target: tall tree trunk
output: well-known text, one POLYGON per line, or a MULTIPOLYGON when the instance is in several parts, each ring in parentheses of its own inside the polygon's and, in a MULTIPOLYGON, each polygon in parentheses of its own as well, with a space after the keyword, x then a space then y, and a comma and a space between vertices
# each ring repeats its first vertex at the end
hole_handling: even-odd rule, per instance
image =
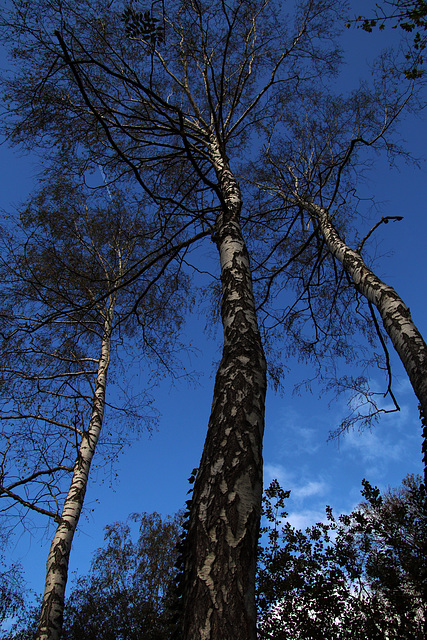
POLYGON ((419 401, 423 429, 422 438, 422 451, 424 470, 424 484, 427 488, 427 346, 421 334, 412 320, 409 309, 394 289, 380 280, 367 266, 359 253, 348 246, 340 237, 327 210, 311 202, 298 201, 316 221, 331 253, 339 260, 355 284, 359 292, 377 308, 383 322, 384 327, 405 368, 415 393, 419 401))
POLYGON ((111 341, 111 331, 114 306, 111 302, 104 325, 104 332, 95 386, 91 417, 88 428, 84 433, 80 443, 71 481, 57 528, 52 541, 46 567, 46 578, 39 624, 35 640, 59 640, 62 630, 65 590, 68 574, 69 558, 73 539, 82 509, 87 486, 90 468, 100 434, 102 425, 105 406, 105 396, 108 366, 110 361, 111 341))
POLYGON ((266 363, 256 317, 249 260, 240 225, 241 197, 239 188, 225 160, 217 153, 215 163, 223 199, 223 206, 217 222, 215 240, 220 255, 222 290, 222 319, 224 334, 223 352, 215 382, 213 402, 204 449, 194 488, 185 548, 183 611, 183 639, 188 640, 256 640, 255 573, 262 491, 262 446, 266 385, 266 363))

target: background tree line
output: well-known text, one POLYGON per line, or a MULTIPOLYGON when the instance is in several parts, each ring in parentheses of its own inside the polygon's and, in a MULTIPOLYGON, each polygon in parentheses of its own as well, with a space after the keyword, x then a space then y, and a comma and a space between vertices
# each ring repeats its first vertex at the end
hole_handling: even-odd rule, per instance
MULTIPOLYGON (((303 531, 291 525, 284 510, 290 493, 283 490, 274 480, 265 492, 257 574, 258 633, 260 638, 303 640, 340 640, 359 638, 422 640, 426 615, 422 581, 423 546, 426 524, 423 504, 426 494, 420 476, 405 477, 400 487, 382 494, 364 479, 362 493, 365 500, 350 513, 336 517, 327 506, 325 521, 312 526, 303 531)), ((72 590, 66 600, 63 635, 64 640, 90 639, 113 640, 169 640, 174 632, 173 599, 177 543, 182 532, 182 513, 168 519, 154 514, 132 514, 127 522, 118 522, 106 527, 103 546, 96 551, 88 576, 74 576, 72 590)), ((3 636, 5 640, 32 639, 37 623, 37 611, 28 608, 21 612, 15 630, 3 636)), ((17 611, 20 604, 17 596, 17 611)))

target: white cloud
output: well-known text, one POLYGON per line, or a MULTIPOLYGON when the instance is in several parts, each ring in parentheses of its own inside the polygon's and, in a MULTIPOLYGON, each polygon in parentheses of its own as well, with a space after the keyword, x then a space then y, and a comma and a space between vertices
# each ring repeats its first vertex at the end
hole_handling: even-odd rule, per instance
POLYGON ((275 420, 274 428, 280 453, 285 453, 290 450, 295 454, 299 454, 310 455, 315 454, 324 443, 325 438, 319 437, 318 423, 314 429, 303 425, 307 423, 307 419, 298 411, 291 407, 286 407, 286 410, 281 410, 279 415, 275 420))
POLYGON ((319 407, 315 402, 304 401, 299 411, 292 408, 284 414, 282 404, 270 423, 271 431, 267 429, 267 440, 264 454, 266 463, 264 468, 265 488, 269 485, 272 479, 276 478, 284 490, 291 490, 291 495, 284 508, 289 512, 289 521, 296 527, 303 529, 325 519, 325 505, 330 504, 336 517, 341 513, 349 513, 362 499, 360 492, 363 476, 383 490, 390 486, 397 486, 408 472, 419 472, 421 463, 421 430, 416 404, 412 397, 414 392, 405 379, 395 386, 402 412, 384 415, 374 427, 361 432, 356 430, 347 432, 332 442, 326 442, 329 430, 342 419, 344 404, 338 400, 328 412, 321 400, 319 407))
POLYGON ((287 471, 281 464, 266 464, 264 468, 264 486, 267 487, 273 479, 277 479, 284 490, 291 490, 291 498, 295 501, 300 501, 310 497, 323 495, 328 492, 329 487, 327 483, 321 479, 307 480, 296 479, 296 473, 287 471))
POLYGON ((404 444, 402 440, 392 441, 388 438, 384 437, 384 433, 379 430, 366 430, 362 432, 351 431, 344 436, 341 449, 349 451, 354 455, 359 457, 365 462, 369 462, 383 460, 398 460, 402 457, 404 444))
POLYGON ((293 494, 294 498, 298 499, 302 499, 313 496, 318 495, 324 495, 328 487, 325 482, 321 481, 310 481, 306 484, 293 489, 293 494))
POLYGON ((304 530, 308 527, 312 526, 318 522, 326 522, 326 517, 325 510, 317 509, 306 509, 299 511, 293 511, 288 514, 287 521, 294 527, 298 529, 304 530))
POLYGON ((279 464, 270 464, 266 463, 264 466, 264 487, 268 487, 272 480, 277 479, 282 488, 286 490, 290 489, 293 482, 292 474, 285 470, 283 466, 279 464))

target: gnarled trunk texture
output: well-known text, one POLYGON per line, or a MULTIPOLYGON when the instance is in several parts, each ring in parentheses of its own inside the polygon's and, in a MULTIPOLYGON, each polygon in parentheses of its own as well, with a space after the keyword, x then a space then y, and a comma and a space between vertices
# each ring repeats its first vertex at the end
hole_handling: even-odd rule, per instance
POLYGON ((422 450, 424 470, 424 483, 427 487, 427 346, 421 334, 412 320, 409 309, 394 289, 380 280, 367 266, 358 252, 352 249, 341 239, 334 226, 328 211, 313 203, 307 202, 300 202, 318 223, 330 251, 342 264, 346 272, 350 275, 358 290, 365 298, 375 305, 382 319, 384 327, 405 368, 415 393, 419 401, 423 428, 422 440, 422 450))
POLYGON ((113 308, 113 303, 107 313, 95 386, 91 417, 88 428, 84 433, 80 443, 71 481, 58 525, 51 544, 46 566, 46 578, 39 624, 35 640, 59 640, 62 630, 64 602, 68 572, 69 558, 73 539, 83 505, 91 464, 99 438, 103 420, 108 366, 110 361, 110 345, 113 308))
POLYGON ((215 382, 213 402, 204 449, 194 489, 185 548, 183 612, 183 639, 188 640, 256 640, 255 574, 262 490, 262 446, 266 384, 266 364, 256 317, 249 260, 240 225, 241 198, 239 188, 225 161, 217 154, 215 158, 217 174, 223 197, 222 211, 217 222, 215 240, 221 261, 222 305, 221 309, 224 334, 224 347, 215 382))

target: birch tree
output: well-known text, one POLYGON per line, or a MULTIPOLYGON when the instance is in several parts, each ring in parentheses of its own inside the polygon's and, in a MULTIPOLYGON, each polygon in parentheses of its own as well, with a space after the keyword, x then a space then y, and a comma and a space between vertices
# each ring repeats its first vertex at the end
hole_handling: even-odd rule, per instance
MULTIPOLYGON (((49 517, 56 525, 47 561, 46 578, 37 638, 60 638, 69 560, 72 542, 83 506, 90 470, 103 428, 105 410, 109 406, 110 416, 103 442, 107 459, 115 456, 130 439, 132 424, 137 429, 150 421, 150 397, 141 390, 132 405, 115 408, 108 403, 106 395, 108 372, 112 354, 119 360, 124 336, 137 336, 139 358, 148 356, 160 366, 163 358, 173 368, 173 351, 178 346, 173 334, 183 318, 171 305, 172 300, 184 309, 184 277, 167 266, 164 260, 155 268, 139 274, 137 291, 128 270, 137 263, 141 273, 147 255, 150 233, 120 195, 104 207, 97 196, 84 198, 84 190, 60 180, 32 200, 21 215, 20 243, 25 236, 25 251, 19 255, 10 250, 3 268, 3 312, 1 382, 2 402, 0 418, 2 454, 0 496, 3 510, 10 513, 12 505, 17 505, 22 518, 28 509, 49 517), (127 428, 114 431, 114 412, 118 421, 126 420, 127 428), (130 280, 125 287, 118 288, 126 277, 130 280), (160 286, 162 275, 167 280, 160 286)), ((145 378, 148 387, 151 379, 148 374, 145 378)))
MULTIPOLYGON (((311 259, 315 270, 317 261, 329 262, 333 274, 334 263, 342 266, 346 279, 341 280, 341 295, 345 288, 345 307, 351 299, 367 301, 366 320, 370 321, 385 354, 384 368, 388 375, 387 393, 397 406, 391 387, 391 368, 385 341, 374 313, 375 308, 381 319, 386 334, 390 339, 406 371, 420 405, 423 427, 423 464, 427 472, 427 434, 425 418, 427 407, 426 366, 427 360, 427 347, 411 316, 409 309, 394 288, 379 278, 362 254, 369 239, 382 224, 403 219, 399 216, 383 216, 364 236, 358 218, 357 197, 358 175, 369 158, 368 154, 371 149, 390 153, 394 156, 405 153, 393 141, 393 129, 411 94, 411 88, 401 96, 392 86, 388 91, 383 85, 382 94, 374 90, 369 93, 365 88, 348 97, 335 96, 322 97, 315 93, 305 95, 300 104, 302 117, 288 118, 288 137, 272 137, 270 147, 266 152, 272 169, 271 196, 280 200, 294 212, 290 215, 299 216, 306 238, 310 235, 307 230, 312 228, 311 240, 319 239, 312 249, 311 259), (349 232, 354 235, 356 246, 352 247, 349 241, 349 232)), ((330 284, 334 298, 339 300, 337 278, 330 284)), ((321 313, 315 313, 314 322, 321 323, 321 313)), ((354 304, 349 315, 355 316, 354 304)))
MULTIPOLYGON (((67 3, 25 9, 17 31, 22 39, 14 51, 21 64, 27 59, 29 39, 38 58, 36 82, 32 69, 10 84, 12 98, 23 110, 12 125, 14 140, 54 144, 61 150, 69 121, 73 121, 72 144, 84 143, 109 176, 138 186, 159 206, 168 202, 175 212, 164 221, 167 229, 208 229, 216 246, 222 287, 221 313, 224 336, 222 359, 217 373, 206 441, 194 488, 184 560, 183 635, 187 638, 256 638, 254 580, 262 485, 262 445, 266 383, 266 361, 257 319, 248 249, 242 227, 254 219, 262 221, 263 211, 244 211, 242 186, 238 179, 239 156, 250 153, 255 139, 264 135, 280 98, 284 102, 298 84, 333 70, 339 54, 331 44, 341 4, 325 0, 302 2, 292 16, 284 17, 282 3, 235 0, 217 5, 197 1, 168 3, 157 16, 133 11, 117 14, 110 3, 80 3, 78 16, 67 3), (174 185, 167 179, 174 174, 174 185), (125 25, 129 38, 123 36, 125 25)), ((17 14, 9 20, 8 28, 16 24, 17 14)))

